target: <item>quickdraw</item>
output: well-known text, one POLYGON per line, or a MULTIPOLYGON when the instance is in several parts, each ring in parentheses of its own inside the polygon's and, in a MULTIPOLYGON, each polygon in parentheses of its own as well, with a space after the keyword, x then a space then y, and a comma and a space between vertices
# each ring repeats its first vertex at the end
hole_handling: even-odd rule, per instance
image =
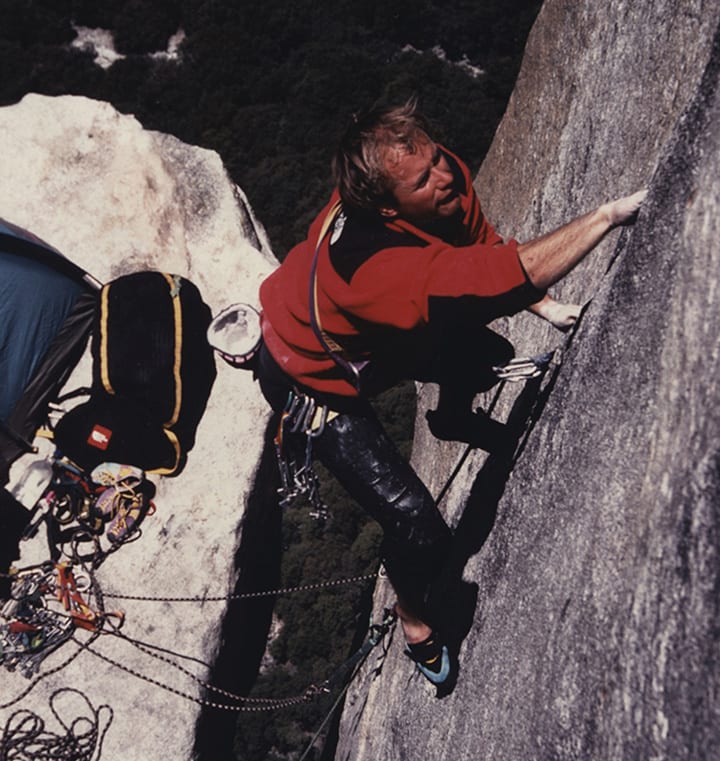
POLYGON ((289 507, 304 502, 309 503, 312 509, 310 515, 319 520, 327 519, 329 512, 319 493, 318 479, 313 467, 312 442, 322 434, 331 413, 326 405, 322 405, 308 395, 301 394, 293 390, 289 394, 287 403, 282 413, 274 443, 281 484, 278 490, 281 507, 289 507))
POLYGON ((72 637, 74 631, 78 628, 96 632, 106 617, 113 616, 122 623, 124 616, 120 610, 102 614, 93 609, 82 594, 90 588, 89 577, 77 577, 68 563, 45 563, 40 566, 27 568, 13 574, 11 596, 5 603, 0 611, 0 661, 9 671, 17 669, 28 678, 35 674, 46 657, 72 637))
POLYGON ((492 368, 496 376, 501 380, 505 380, 513 382, 527 380, 535 378, 544 373, 553 358, 554 352, 550 352, 533 357, 522 357, 513 359, 503 366, 495 366, 492 368))
POLYGON ((331 676, 315 689, 319 691, 330 692, 335 685, 346 681, 346 675, 352 671, 363 661, 373 648, 377 646, 393 627, 397 620, 397 615, 393 608, 386 608, 383 612, 383 617, 380 623, 370 624, 367 639, 354 654, 341 664, 331 676))
POLYGON ((314 735, 309 742, 299 761, 303 761, 312 753, 316 741, 342 701, 349 688, 356 671, 374 647, 378 645, 395 623, 397 617, 394 611, 390 609, 385 609, 382 624, 370 625, 370 632, 368 638, 361 648, 340 667, 331 678, 318 687, 314 686, 314 692, 310 692, 311 698, 318 694, 327 693, 331 691, 332 682, 340 677, 344 679, 345 685, 338 695, 335 701, 314 735), (347 679, 344 675, 349 672, 353 672, 347 679))

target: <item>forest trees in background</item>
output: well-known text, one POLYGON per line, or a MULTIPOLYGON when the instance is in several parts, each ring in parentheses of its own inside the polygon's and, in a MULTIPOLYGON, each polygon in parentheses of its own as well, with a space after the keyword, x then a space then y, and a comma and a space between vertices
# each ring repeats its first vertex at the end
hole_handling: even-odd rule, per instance
POLYGON ((16 102, 27 92, 81 94, 110 102, 122 112, 134 114, 145 127, 172 134, 187 142, 217 151, 267 230, 279 259, 303 236, 314 214, 323 206, 331 189, 330 158, 338 137, 351 114, 377 101, 401 101, 416 93, 439 138, 477 169, 490 143, 515 79, 527 32, 539 8, 540 0, 448 0, 398 0, 392 4, 371 0, 360 3, 349 0, 265 0, 258 2, 215 0, 0 0, 3 23, 0 27, 0 106, 16 102), (127 56, 105 70, 93 64, 93 54, 69 47, 76 35, 72 25, 112 30, 117 51, 127 56), (164 49, 179 28, 186 33, 178 62, 142 55, 164 49), (440 45, 451 62, 465 60, 485 73, 474 78, 464 69, 440 59, 431 49, 440 45))

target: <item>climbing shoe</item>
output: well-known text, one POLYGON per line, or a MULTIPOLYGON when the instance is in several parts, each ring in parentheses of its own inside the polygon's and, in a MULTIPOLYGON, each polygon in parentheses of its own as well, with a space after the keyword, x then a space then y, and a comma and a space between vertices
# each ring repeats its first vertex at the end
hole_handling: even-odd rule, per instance
POLYGON ((448 678, 451 671, 450 659, 447 647, 441 642, 437 633, 433 632, 427 639, 421 642, 407 645, 405 652, 415 663, 420 672, 431 682, 435 685, 442 685, 448 678))
POLYGON ((104 462, 94 468, 90 475, 91 479, 94 483, 108 487, 111 486, 122 486, 129 489, 139 486, 144 479, 144 473, 139 467, 112 462, 104 462))
MULTIPOLYGON (((149 510, 150 504, 145 494, 141 491, 132 494, 122 493, 115 495, 115 509, 114 514, 108 525, 106 532, 107 538, 114 544, 124 541, 138 526, 149 510)), ((118 487, 111 487, 110 491, 118 487)))
POLYGON ((132 466, 109 462, 97 466, 91 474, 92 481, 106 487, 97 497, 95 503, 95 512, 108 522, 106 537, 114 544, 124 541, 139 525, 152 506, 151 500, 155 490, 154 484, 146 480, 143 470, 132 466))

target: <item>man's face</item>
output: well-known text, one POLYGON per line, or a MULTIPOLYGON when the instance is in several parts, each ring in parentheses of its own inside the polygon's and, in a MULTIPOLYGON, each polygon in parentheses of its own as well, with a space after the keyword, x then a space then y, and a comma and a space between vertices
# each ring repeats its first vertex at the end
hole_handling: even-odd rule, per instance
POLYGON ((410 153, 402 147, 391 147, 386 151, 384 159, 386 172, 392 183, 392 190, 395 202, 392 206, 380 209, 382 214, 390 217, 399 216, 411 222, 420 224, 451 216, 460 208, 461 201, 458 192, 453 186, 453 177, 447 161, 437 146, 429 140, 421 140, 416 143, 415 153, 410 153))

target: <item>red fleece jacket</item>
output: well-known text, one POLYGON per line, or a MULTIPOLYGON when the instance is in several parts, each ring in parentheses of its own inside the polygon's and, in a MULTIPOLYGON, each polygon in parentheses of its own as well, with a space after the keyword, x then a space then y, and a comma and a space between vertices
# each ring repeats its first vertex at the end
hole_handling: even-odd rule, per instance
MULTIPOLYGON (((318 308, 322 327, 345 349, 348 360, 371 361, 382 332, 412 331, 430 324, 433 300, 472 297, 482 300, 486 322, 505 314, 514 314, 539 300, 543 295, 531 284, 519 261, 516 241, 504 242, 483 215, 468 168, 450 152, 442 148, 453 172, 454 182, 461 195, 462 208, 455 219, 436 230, 421 229, 402 219, 389 220, 360 218, 356 213, 343 214, 321 244, 317 266, 318 308)), ((322 347, 310 324, 309 307, 310 272, 320 229, 338 194, 336 190, 325 208, 311 225, 307 239, 292 249, 281 266, 262 283, 260 290, 264 342, 274 359, 285 372, 300 383, 318 391, 354 397, 358 392, 322 347)))

